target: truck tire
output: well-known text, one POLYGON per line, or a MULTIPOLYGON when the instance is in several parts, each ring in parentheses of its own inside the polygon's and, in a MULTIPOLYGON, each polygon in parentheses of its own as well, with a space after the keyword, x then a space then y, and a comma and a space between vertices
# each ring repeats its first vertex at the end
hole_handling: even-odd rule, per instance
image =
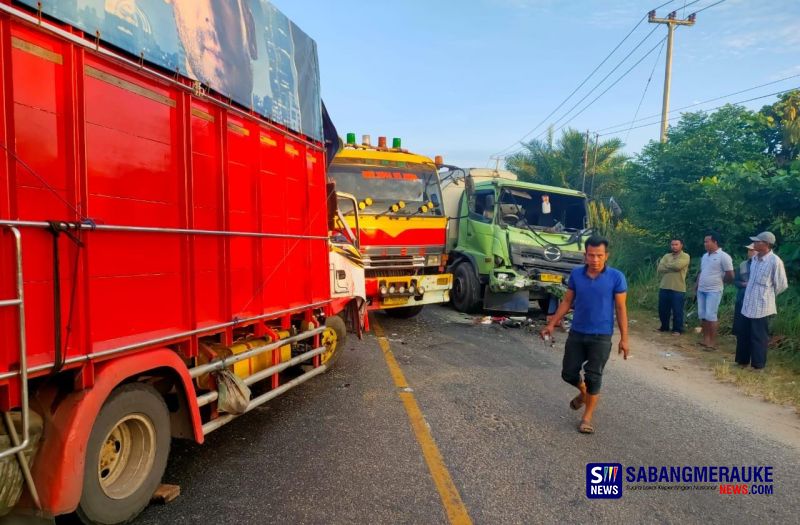
POLYGON ((142 383, 131 383, 116 388, 103 405, 94 424, 87 444, 82 495, 76 513, 83 522, 90 525, 107 525, 127 523, 136 517, 148 504, 153 494, 159 485, 166 467, 170 444, 170 421, 168 409, 161 395, 152 386, 142 383))
POLYGON ((470 262, 462 262, 455 268, 453 276, 453 286, 451 292, 451 299, 454 306, 458 311, 466 313, 472 313, 478 310, 480 306, 480 283, 475 275, 470 262))
POLYGON ((331 332, 323 332, 322 339, 323 344, 331 345, 331 349, 321 354, 321 363, 327 365, 329 370, 334 366, 343 352, 343 348, 347 338, 347 330, 345 321, 338 315, 334 315, 326 318, 325 323, 327 328, 331 328, 331 332))
POLYGON ((420 313, 425 305, 417 305, 411 306, 387 309, 385 311, 386 314, 391 317, 401 319, 409 319, 414 317, 420 313))

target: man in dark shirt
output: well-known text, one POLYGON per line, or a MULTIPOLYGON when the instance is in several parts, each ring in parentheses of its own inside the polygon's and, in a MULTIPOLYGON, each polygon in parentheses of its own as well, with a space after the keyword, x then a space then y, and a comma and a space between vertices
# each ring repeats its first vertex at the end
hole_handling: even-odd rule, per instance
POLYGON ((582 433, 593 433, 592 419, 599 397, 603 370, 611 351, 615 312, 620 333, 619 352, 627 360, 629 353, 628 324, 626 304, 627 286, 625 277, 619 270, 606 266, 608 255, 608 240, 598 237, 592 237, 586 241, 585 266, 572 270, 568 283, 568 289, 560 306, 545 328, 540 333, 546 340, 554 333, 556 324, 574 307, 572 326, 565 347, 562 369, 562 379, 579 389, 579 394, 570 403, 571 409, 578 410, 585 405, 584 413, 578 429, 582 433), (581 380, 581 368, 584 376, 581 380))

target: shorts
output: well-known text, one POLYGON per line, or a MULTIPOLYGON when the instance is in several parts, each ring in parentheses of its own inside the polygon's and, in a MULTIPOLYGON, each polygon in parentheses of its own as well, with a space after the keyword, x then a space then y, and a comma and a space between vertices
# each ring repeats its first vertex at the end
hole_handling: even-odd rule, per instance
POLYGON ((722 292, 710 292, 698 291, 697 294, 698 316, 701 320, 712 322, 718 321, 718 311, 722 296, 722 292))
POLYGON ((580 374, 582 368, 585 383, 588 394, 595 395, 599 393, 601 388, 603 371, 610 355, 612 344, 611 335, 591 335, 570 331, 565 346, 565 352, 562 365, 562 379, 576 387, 582 382, 580 374))

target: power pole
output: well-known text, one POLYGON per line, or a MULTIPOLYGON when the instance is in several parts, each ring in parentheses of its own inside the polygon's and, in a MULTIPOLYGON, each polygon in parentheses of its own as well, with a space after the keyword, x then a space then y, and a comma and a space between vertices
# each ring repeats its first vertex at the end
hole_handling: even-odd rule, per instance
POLYGON ((583 168, 582 189, 581 191, 585 193, 585 186, 588 167, 589 140, 589 134, 590 132, 587 128, 585 139, 584 149, 583 156, 583 168))
POLYGON ((597 157, 599 142, 599 133, 595 133, 595 137, 594 158, 592 168, 591 182, 590 197, 593 197, 594 182, 596 177, 597 157))
POLYGON ((696 14, 692 13, 687 19, 677 19, 675 10, 668 14, 667 18, 656 18, 656 12, 654 10, 649 12, 648 18, 650 23, 666 24, 668 28, 667 47, 663 100, 662 111, 661 132, 660 139, 661 143, 665 143, 667 139, 668 117, 671 80, 672 58, 672 54, 674 33, 676 26, 691 26, 695 24, 696 14))

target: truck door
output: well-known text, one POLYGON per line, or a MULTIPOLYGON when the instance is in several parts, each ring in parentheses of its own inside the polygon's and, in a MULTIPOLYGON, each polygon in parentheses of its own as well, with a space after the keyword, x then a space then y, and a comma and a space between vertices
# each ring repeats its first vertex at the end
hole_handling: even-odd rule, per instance
POLYGON ((479 189, 471 194, 468 204, 467 224, 464 233, 463 246, 473 255, 478 263, 480 274, 488 274, 492 267, 492 246, 494 225, 493 225, 496 208, 495 189, 479 189))

